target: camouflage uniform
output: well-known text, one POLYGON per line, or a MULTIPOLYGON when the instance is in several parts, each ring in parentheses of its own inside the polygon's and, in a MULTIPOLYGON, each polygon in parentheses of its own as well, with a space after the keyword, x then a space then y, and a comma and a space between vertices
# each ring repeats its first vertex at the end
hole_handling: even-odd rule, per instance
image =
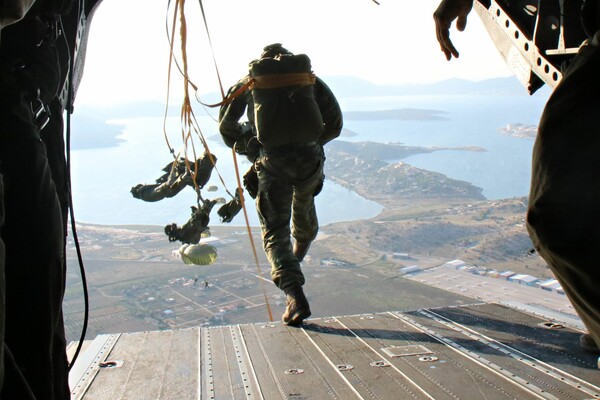
POLYGON ((283 290, 295 284, 304 285, 304 277, 301 271, 300 264, 292 249, 290 234, 299 242, 310 243, 316 238, 318 231, 318 221, 314 202, 314 198, 321 190, 324 178, 323 169, 325 158, 322 146, 317 143, 309 143, 302 145, 290 145, 269 149, 263 148, 255 165, 258 172, 258 191, 256 205, 262 229, 263 247, 272 267, 271 276, 275 284, 283 290), (293 225, 290 230, 290 219, 293 225))
POLYGON ((598 27, 599 7, 588 1, 584 10, 584 21, 588 21, 586 31, 594 36, 588 45, 583 45, 548 101, 540 121, 539 129, 533 152, 532 180, 527 219, 529 233, 536 248, 552 270, 595 342, 600 348, 600 262, 596 251, 600 248, 600 128, 597 112, 600 107, 600 31, 598 27))
MULTIPOLYGON (((294 285, 302 285, 304 280, 299 261, 293 252, 290 234, 298 241, 313 241, 318 231, 318 222, 314 202, 314 198, 320 190, 324 179, 323 168, 325 159, 323 145, 339 136, 342 128, 342 113, 336 98, 324 82, 317 77, 313 90, 323 121, 323 129, 315 142, 296 140, 297 142, 274 147, 261 147, 254 164, 258 174, 258 194, 256 198, 256 204, 262 229, 263 247, 272 267, 271 274, 274 283, 283 291, 294 285)), ((242 132, 242 126, 238 122, 246 110, 249 122, 254 126, 254 104, 249 89, 244 94, 237 97, 230 103, 223 106, 220 111, 220 131, 226 144, 235 148, 238 141, 247 141, 242 132)), ((243 86, 248 78, 244 78, 229 90, 229 94, 234 93, 243 86)))
MULTIPOLYGON (((12 6, 34 3, 30 10, 27 6, 22 10, 27 13, 22 20, 2 29, 0 48, 0 275, 6 281, 0 282, 0 290, 4 288, 4 305, 0 305, 0 339, 4 336, 0 346, 4 351, 4 369, 0 371, 1 399, 69 399, 68 366, 62 308, 66 268, 65 255, 68 200, 68 188, 63 136, 63 114, 67 101, 59 96, 66 81, 80 18, 78 7, 69 0, 8 1, 12 6)), ((99 0, 84 1, 90 14, 99 0)), ((0 19, 4 19, 4 9, 0 7, 0 19)))
POLYGON ((189 162, 189 172, 184 158, 181 158, 166 165, 162 170, 166 173, 156 180, 156 184, 139 184, 131 188, 131 192, 134 198, 137 198, 147 202, 156 202, 168 198, 172 198, 181 192, 185 187, 189 186, 194 188, 196 184, 200 190, 209 180, 217 160, 216 156, 206 152, 202 157, 198 158, 196 162, 189 162), (194 178, 191 177, 195 174, 194 178))
MULTIPOLYGON (((57 95, 61 79, 58 54, 53 42, 47 39, 37 46, 37 30, 44 32, 48 29, 45 17, 29 16, 22 21, 3 29, 0 56, 2 72, 0 79, 0 172, 4 189, 4 220, 0 237, 5 244, 4 265, 4 276, 6 280, 5 329, 4 337, 6 370, 1 398, 29 399, 32 391, 38 399, 69 399, 65 332, 62 317, 62 297, 64 292, 65 266, 64 252, 65 238, 64 221, 56 183, 53 178, 46 146, 42 140, 40 120, 35 118, 36 105, 47 104, 57 95)), ((62 122, 45 128, 62 127, 62 122)), ((62 129, 54 134, 62 136, 62 129)))

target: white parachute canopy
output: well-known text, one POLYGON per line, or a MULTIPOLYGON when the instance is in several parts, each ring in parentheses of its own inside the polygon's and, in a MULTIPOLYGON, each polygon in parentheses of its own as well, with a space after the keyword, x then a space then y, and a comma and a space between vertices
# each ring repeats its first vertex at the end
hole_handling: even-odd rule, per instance
POLYGON ((203 243, 197 244, 185 244, 179 248, 179 253, 182 259, 185 264, 206 265, 212 264, 217 258, 217 251, 215 247, 211 245, 203 243))

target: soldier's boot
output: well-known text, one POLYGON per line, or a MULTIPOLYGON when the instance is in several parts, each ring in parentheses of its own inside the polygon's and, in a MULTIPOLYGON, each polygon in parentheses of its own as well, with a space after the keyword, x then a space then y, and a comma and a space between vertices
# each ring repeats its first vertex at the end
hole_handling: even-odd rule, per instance
POLYGON ((297 240, 296 240, 293 245, 293 252, 294 254, 297 258, 300 263, 304 258, 308 251, 310 247, 311 243, 310 241, 306 242, 301 242, 297 240))
POLYGON ((584 350, 588 352, 593 353, 600 354, 600 348, 593 338, 589 333, 585 333, 580 336, 580 347, 584 350))
POLYGON ((310 307, 304 293, 301 285, 295 285, 285 291, 287 302, 287 306, 282 318, 282 322, 287 325, 294 326, 301 325, 303 321, 311 315, 310 307))

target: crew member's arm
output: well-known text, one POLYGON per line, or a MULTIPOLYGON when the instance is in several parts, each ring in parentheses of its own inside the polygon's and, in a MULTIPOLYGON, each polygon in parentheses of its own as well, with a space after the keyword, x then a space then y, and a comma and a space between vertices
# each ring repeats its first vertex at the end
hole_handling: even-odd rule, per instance
POLYGON ((24 17, 31 7, 36 0, 0 0, 0 36, 1 34, 1 30, 5 27, 19 21, 24 17))
POLYGON ((9 25, 18 21, 24 17, 31 7, 36 0, 0 0, 0 30, 5 27, 9 25))
MULTIPOLYGON (((219 114, 219 130, 224 141, 224 143, 232 149, 236 142, 242 139, 243 135, 242 125, 238 122, 243 115, 247 105, 246 102, 245 95, 241 94, 229 103, 221 106, 219 114)), ((228 96, 240 89, 246 82, 246 78, 244 78, 235 85, 230 88, 226 96, 228 96)))
POLYGON ((471 10, 473 5, 473 0, 442 0, 436 11, 434 12, 433 17, 435 22, 437 39, 440 45, 441 50, 449 61, 453 57, 458 58, 459 54, 450 39, 449 30, 454 20, 457 20, 456 26, 459 31, 464 31, 467 21, 467 17, 471 10))
POLYGON ((319 139, 319 144, 323 145, 336 138, 340 135, 343 125, 343 118, 341 109, 334 95, 330 89, 322 80, 317 77, 314 88, 315 92, 315 97, 323 119, 324 127, 323 133, 319 139))

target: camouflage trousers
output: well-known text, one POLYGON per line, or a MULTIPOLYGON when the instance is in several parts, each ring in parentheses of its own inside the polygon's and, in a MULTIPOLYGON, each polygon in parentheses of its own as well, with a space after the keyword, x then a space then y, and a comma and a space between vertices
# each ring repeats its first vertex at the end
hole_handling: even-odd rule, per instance
POLYGON ((600 264, 598 253, 600 246, 600 121, 597 113, 600 106, 600 74, 600 48, 598 44, 600 31, 592 45, 583 46, 549 99, 542 115, 533 152, 532 179, 527 220, 529 233, 536 248, 549 266, 595 341, 600 345, 600 264))
POLYGON ((318 221, 314 201, 314 197, 320 192, 324 180, 323 167, 325 158, 322 146, 316 143, 280 146, 272 149, 263 149, 255 164, 258 174, 258 190, 256 205, 262 230, 263 247, 271 266, 271 277, 276 286, 284 291, 288 288, 297 284, 303 285, 305 281, 298 259, 293 253, 291 235, 296 241, 309 242, 315 240, 318 230, 318 221))
POLYGON ((51 56, 42 54, 36 68, 25 67, 32 75, 21 84, 20 69, 12 72, 12 65, 2 64, 7 60, 0 57, 0 244, 0 288, 3 292, 4 308, 0 303, 0 323, 4 323, 4 340, 0 344, 4 351, 4 380, 0 393, 1 399, 69 399, 68 366, 62 308, 65 280, 65 223, 60 198, 66 195, 56 187, 64 187, 64 171, 53 170, 52 166, 64 165, 64 148, 59 148, 63 135, 62 112, 53 113, 50 121, 40 133, 40 122, 34 112, 42 99, 51 99, 54 90, 43 89, 53 83, 58 87, 58 77, 51 71, 58 71, 51 56), (38 82, 30 77, 37 77, 44 82, 39 93, 40 99, 32 98, 30 84, 34 85, 38 82))

